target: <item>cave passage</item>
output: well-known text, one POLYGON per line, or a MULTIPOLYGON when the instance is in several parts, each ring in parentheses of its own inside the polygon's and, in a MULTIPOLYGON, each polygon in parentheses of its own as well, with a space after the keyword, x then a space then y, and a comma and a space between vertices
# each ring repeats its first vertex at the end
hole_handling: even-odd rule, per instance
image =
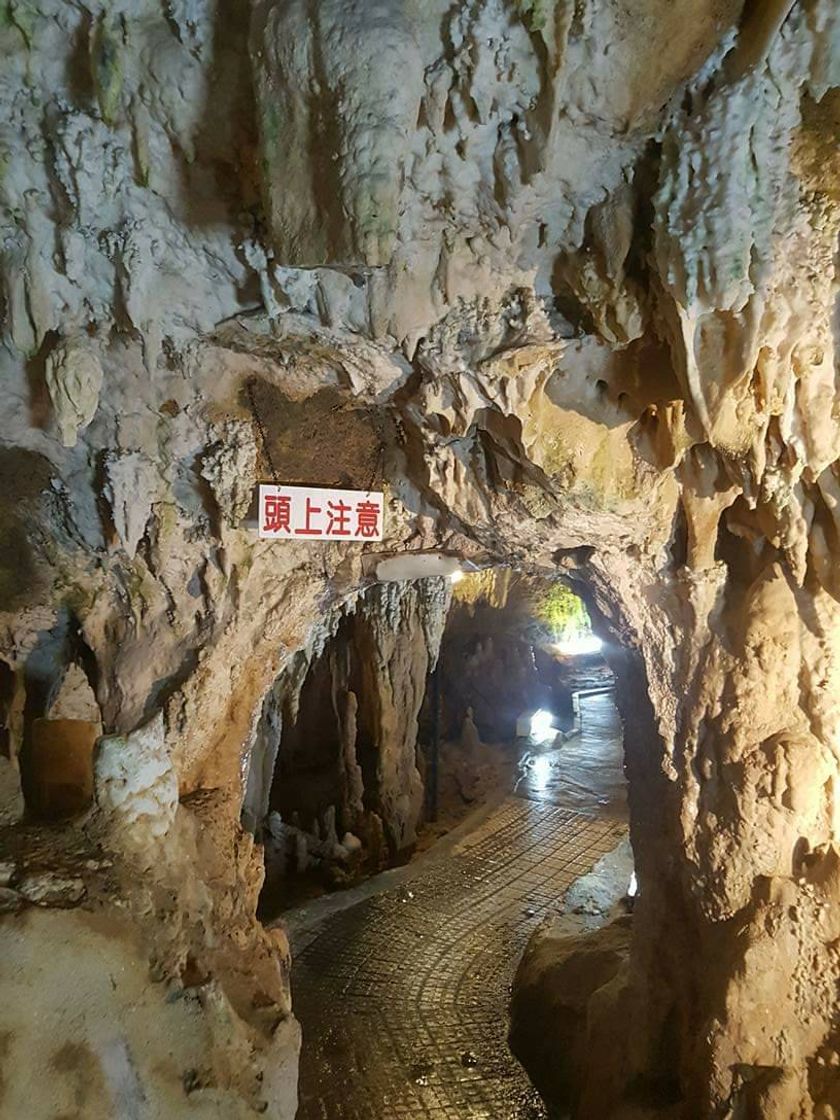
POLYGON ((266 698, 259 736, 273 761, 262 828, 267 872, 261 910, 264 922, 281 921, 291 939, 295 1004, 303 1030, 300 1118, 544 1117, 544 1105, 507 1045, 509 985, 524 947, 540 920, 563 908, 563 898, 575 882, 589 917, 598 922, 621 908, 631 875, 621 723, 613 699, 613 680, 581 600, 566 588, 497 569, 459 579, 373 588, 328 623, 329 638, 297 662, 266 698), (598 862, 590 898, 585 883, 598 862))
POLYGON ((621 728, 609 693, 582 697, 583 730, 580 736, 537 756, 558 773, 542 785, 534 775, 501 801, 479 812, 411 865, 377 876, 355 889, 315 901, 284 915, 292 946, 296 1009, 302 1028, 299 1120, 379 1120, 383 1117, 536 1120, 547 1115, 543 1103, 507 1045, 509 991, 519 958, 533 930, 567 898, 566 909, 582 910, 591 922, 620 906, 632 869, 621 800, 621 728), (601 777, 585 784, 578 779, 587 770, 601 777), (559 752, 567 752, 568 766, 556 766, 559 752))
MULTIPOLYGON (((564 802, 574 807, 575 789, 584 802, 603 779, 592 762, 556 747, 581 729, 577 696, 612 688, 612 678, 582 601, 567 587, 500 568, 476 572, 452 582, 438 579, 375 585, 333 613, 318 646, 300 651, 267 694, 254 744, 243 821, 263 842, 267 870, 260 911, 264 920, 325 891, 346 887, 424 851, 475 808, 516 788, 539 797, 562 781, 564 802)), ((615 796, 601 792, 603 801, 624 801, 624 779, 617 775, 615 796)))
POLYGON ((527 1119, 545 1106, 563 1120, 840 1120, 840 0, 0 0, 0 1092, 0 1120, 296 1120, 302 1055, 302 1120, 527 1119), (608 861, 629 827, 633 866, 608 861))

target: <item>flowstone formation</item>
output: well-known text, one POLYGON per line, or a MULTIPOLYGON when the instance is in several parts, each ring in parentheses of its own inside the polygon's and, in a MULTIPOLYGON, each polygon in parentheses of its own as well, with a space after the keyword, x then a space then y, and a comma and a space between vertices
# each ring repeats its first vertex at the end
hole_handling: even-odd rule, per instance
POLYGON ((573 1095, 579 1115, 830 1117, 840 1108, 838 781, 840 777, 840 587, 838 580, 837 238, 840 221, 840 14, 833 0, 694 0, 256 1, 250 6, 219 0, 5 0, 0 6, 0 186, 4 412, 0 418, 0 653, 2 861, 0 983, 15 993, 3 1008, 1 1114, 294 1116, 296 1040, 282 935, 265 933, 254 918, 262 861, 240 819, 260 716, 270 687, 378 570, 372 547, 258 541, 251 499, 257 479, 385 489, 389 517, 379 555, 440 550, 481 564, 504 563, 580 583, 611 651, 627 733, 633 841, 640 884, 628 962, 584 1016, 590 1041, 573 1095))

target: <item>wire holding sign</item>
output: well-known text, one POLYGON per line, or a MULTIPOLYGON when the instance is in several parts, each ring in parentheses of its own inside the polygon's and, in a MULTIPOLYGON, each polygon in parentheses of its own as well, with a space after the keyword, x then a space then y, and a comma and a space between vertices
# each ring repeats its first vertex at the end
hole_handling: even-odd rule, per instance
POLYGON ((273 485, 259 485, 259 537, 269 539, 295 539, 361 541, 382 541, 384 533, 384 496, 382 492, 273 485))

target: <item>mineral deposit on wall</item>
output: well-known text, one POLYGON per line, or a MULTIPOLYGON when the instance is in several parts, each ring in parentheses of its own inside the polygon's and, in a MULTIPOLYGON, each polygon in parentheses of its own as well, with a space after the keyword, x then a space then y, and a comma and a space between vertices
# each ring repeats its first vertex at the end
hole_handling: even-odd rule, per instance
MULTIPOLYGON (((837 250, 840 219, 840 12, 834 0, 474 0, 256 0, 250 5, 212 0, 4 0, 0 5, 0 196, 4 406, 0 420, 0 747, 2 1061, 2 1115, 134 1115, 143 1100, 156 1116, 294 1116, 296 1046, 284 940, 254 920, 263 861, 240 819, 269 690, 372 579, 371 546, 259 541, 250 504, 258 480, 386 491, 387 532, 376 553, 431 550, 563 576, 583 586, 613 647, 628 738, 633 838, 641 889, 627 963, 589 1004, 590 1044, 574 1092, 581 1117, 681 1108, 686 1116, 832 1117, 840 1106, 838 781, 840 777, 840 414, 837 403, 837 250), (61 785, 34 747, 36 719, 76 719, 106 734, 95 754, 93 806, 61 827, 21 823, 21 793, 61 785)), ((381 669, 377 689, 401 685, 381 669)), ((82 756, 95 734, 72 738, 82 756)))

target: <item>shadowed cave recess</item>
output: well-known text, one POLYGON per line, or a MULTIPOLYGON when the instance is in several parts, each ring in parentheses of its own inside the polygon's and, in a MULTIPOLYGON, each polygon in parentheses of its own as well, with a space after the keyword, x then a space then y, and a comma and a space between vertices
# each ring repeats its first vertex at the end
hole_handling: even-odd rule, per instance
POLYGON ((840 1114, 840 431, 837 280, 840 221, 840 9, 834 0, 170 0, 4 0, 0 5, 0 718, 0 1118, 276 1120, 568 1116, 580 1120, 830 1120, 840 1114), (383 495, 381 540, 262 539, 256 488, 276 483, 383 495), (575 739, 556 735, 543 755, 515 723, 543 710, 586 742, 623 738, 631 848, 614 866, 634 870, 634 905, 592 903, 625 825, 575 779, 575 739), (391 939, 380 955, 420 1010, 433 996, 476 1042, 402 1031, 397 999, 378 1041, 388 1084, 364 1070, 362 1001, 382 971, 349 940, 373 914, 391 939), (555 678, 563 656, 533 636, 538 597, 560 586, 578 593, 602 646, 611 698, 569 705, 580 684, 555 678), (311 1027, 324 982, 336 985, 329 1027, 311 1027))
MULTIPOLYGON (((458 569, 456 582, 443 578, 379 584, 338 609, 315 648, 299 653, 267 693, 252 749, 242 823, 264 843, 267 871, 260 912, 264 921, 308 897, 353 884, 376 871, 406 862, 483 803, 529 780, 543 748, 579 733, 581 720, 575 712, 579 692, 608 692, 613 683, 582 601, 562 584, 517 575, 508 569, 487 569, 467 575, 458 569)), ((547 779, 550 765, 564 766, 560 756, 539 764, 547 779)))

